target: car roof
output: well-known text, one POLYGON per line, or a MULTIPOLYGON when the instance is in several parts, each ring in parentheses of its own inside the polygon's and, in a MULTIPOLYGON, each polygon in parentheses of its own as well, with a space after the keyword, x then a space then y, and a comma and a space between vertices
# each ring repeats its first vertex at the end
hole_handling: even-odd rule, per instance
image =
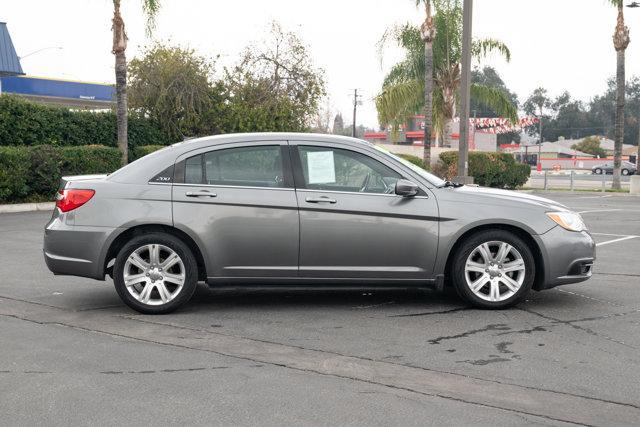
POLYGON ((145 182, 171 164, 181 155, 198 149, 239 142, 290 141, 305 141, 339 143, 348 146, 374 148, 373 144, 363 140, 350 137, 326 134, 279 132, 267 132, 263 133, 246 133, 226 134, 189 139, 172 145, 152 153, 122 168, 110 175, 108 179, 117 182, 130 183, 145 182))

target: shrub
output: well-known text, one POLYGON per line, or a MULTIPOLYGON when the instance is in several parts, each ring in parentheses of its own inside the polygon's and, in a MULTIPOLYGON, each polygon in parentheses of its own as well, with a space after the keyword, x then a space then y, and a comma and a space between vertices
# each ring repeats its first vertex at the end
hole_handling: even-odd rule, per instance
MULTIPOLYGON (((475 183, 482 186, 513 189, 524 185, 530 176, 531 168, 527 165, 517 163, 512 155, 506 153, 484 152, 469 152, 469 175, 474 177, 475 183)), ((451 179, 457 175, 457 170, 458 152, 454 151, 440 153, 440 160, 442 164, 442 170, 445 171, 446 179, 451 179)))
POLYGON ((62 175, 100 174, 113 172, 119 168, 121 159, 119 150, 115 148, 96 145, 89 145, 80 147, 60 147, 58 150, 60 157, 60 171, 62 175))
POLYGON ((29 192, 28 180, 30 164, 29 152, 23 148, 15 147, 0 147, 0 201, 16 200, 27 196, 29 192))
MULTIPOLYGON (((93 145, 97 144, 115 147, 117 143, 117 130, 115 114, 111 111, 107 112, 73 111, 65 108, 40 105, 12 95, 2 94, 0 98, 0 146, 39 145, 72 146, 93 145)), ((130 112, 128 124, 129 143, 131 147, 150 144, 168 145, 174 142, 168 135, 164 134, 152 120, 130 112)))
POLYGON ((131 151, 129 156, 131 161, 136 160, 147 155, 160 149, 165 148, 165 146, 159 145, 145 145, 143 146, 134 147, 131 151))
POLYGON ((57 188, 61 177, 67 175, 73 175, 107 173, 113 172, 120 167, 120 153, 117 148, 100 146, 56 147, 49 145, 41 145, 32 147, 0 147, 0 202, 16 202, 31 199, 52 198, 57 188))
POLYGON ((397 154, 397 156, 402 158, 424 169, 428 170, 429 168, 425 167, 424 161, 420 158, 416 156, 408 154, 397 154))

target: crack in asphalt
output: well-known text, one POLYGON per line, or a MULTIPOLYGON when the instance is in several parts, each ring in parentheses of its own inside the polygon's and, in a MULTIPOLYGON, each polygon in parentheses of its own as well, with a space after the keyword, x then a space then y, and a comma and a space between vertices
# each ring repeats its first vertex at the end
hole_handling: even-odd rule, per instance
MULTIPOLYGON (((583 321, 590 320, 590 318, 571 320, 568 321, 559 319, 536 312, 535 311, 518 307, 518 309, 523 311, 540 317, 553 322, 553 323, 567 325, 575 329, 580 330, 594 336, 604 339, 629 348, 637 350, 636 347, 618 340, 614 338, 603 335, 596 332, 589 328, 584 327, 576 324, 575 323, 583 321)), ((638 312, 639 310, 635 310, 632 312, 638 312)), ((598 316, 594 319, 598 320, 598 316)), ((614 315, 609 315, 610 318, 614 315)), ((630 312, 623 314, 629 314, 630 312)))
POLYGON ((204 371, 226 369, 231 368, 227 366, 215 366, 213 367, 208 367, 186 368, 169 369, 151 370, 129 371, 102 371, 98 373, 103 374, 114 375, 127 374, 146 374, 169 373, 178 373, 189 372, 204 371))
POLYGON ((462 308, 449 309, 440 311, 426 312, 403 314, 390 315, 386 316, 390 318, 407 317, 412 317, 425 316, 443 314, 464 311, 473 309, 470 307, 460 307, 462 308))
POLYGON ((534 327, 529 329, 525 329, 512 331, 503 332, 496 334, 495 335, 495 336, 499 336, 513 334, 531 334, 535 332, 550 332, 549 330, 542 326, 536 326, 534 327))
POLYGON ((484 332, 493 331, 505 331, 511 329, 505 324, 490 324, 483 328, 475 329, 458 334, 455 335, 443 336, 428 340, 429 344, 440 344, 442 341, 468 337, 469 336, 484 332))

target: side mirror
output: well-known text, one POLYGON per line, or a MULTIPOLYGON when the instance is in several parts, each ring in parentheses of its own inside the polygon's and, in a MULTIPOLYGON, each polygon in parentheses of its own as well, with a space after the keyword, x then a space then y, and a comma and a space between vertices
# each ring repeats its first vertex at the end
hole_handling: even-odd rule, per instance
POLYGON ((417 184, 405 179, 401 179, 396 182, 395 189, 395 194, 405 197, 412 197, 418 194, 419 189, 417 184))

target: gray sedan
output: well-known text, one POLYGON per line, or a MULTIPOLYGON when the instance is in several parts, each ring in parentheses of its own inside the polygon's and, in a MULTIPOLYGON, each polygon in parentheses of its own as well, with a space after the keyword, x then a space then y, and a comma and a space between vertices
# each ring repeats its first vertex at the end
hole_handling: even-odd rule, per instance
POLYGON ((591 276, 596 247, 579 214, 553 201, 521 193, 451 184, 367 142, 350 138, 308 134, 269 133, 214 136, 178 143, 142 158, 109 175, 63 177, 55 211, 45 229, 44 258, 53 274, 81 276, 101 280, 110 275, 124 303, 142 313, 167 313, 190 300, 199 280, 213 286, 310 286, 454 287, 460 296, 478 308, 504 308, 521 301, 531 289, 539 291, 559 285, 584 281, 591 276))
MULTIPOLYGON (((603 173, 608 174, 613 174, 614 167, 613 162, 605 162, 607 163, 600 164, 592 167, 592 174, 602 175, 603 173)), ((637 173, 636 165, 630 162, 626 161, 621 161, 621 174, 625 176, 632 175, 637 173)))

